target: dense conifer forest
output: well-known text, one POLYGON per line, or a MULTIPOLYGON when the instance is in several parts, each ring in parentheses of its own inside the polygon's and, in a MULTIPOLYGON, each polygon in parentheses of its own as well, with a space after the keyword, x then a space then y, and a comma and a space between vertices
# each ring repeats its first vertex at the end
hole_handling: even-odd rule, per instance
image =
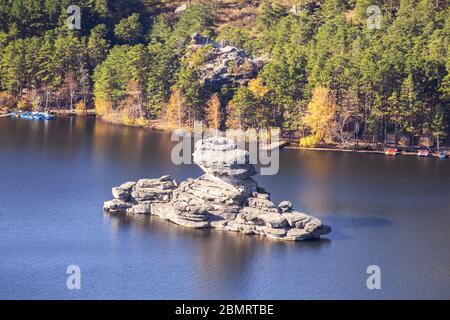
POLYGON ((135 125, 145 125, 158 121, 170 127, 190 126, 197 120, 216 128, 280 128, 284 136, 307 146, 328 145, 344 146, 353 145, 357 139, 363 145, 370 143, 379 146, 389 143, 411 146, 426 145, 431 147, 446 141, 450 125, 450 9, 448 0, 260 0, 173 1, 153 0, 0 0, 0 108, 27 110, 67 109, 82 112, 87 109, 95 109, 98 116, 108 120, 135 125), (198 33, 214 41, 240 48, 253 57, 261 58, 265 63, 254 78, 245 84, 228 84, 214 90, 205 85, 198 71, 200 66, 208 63, 210 53, 205 49, 191 50, 191 35, 198 33), (68 27, 74 13, 67 8, 74 5, 80 8, 80 28, 68 27))

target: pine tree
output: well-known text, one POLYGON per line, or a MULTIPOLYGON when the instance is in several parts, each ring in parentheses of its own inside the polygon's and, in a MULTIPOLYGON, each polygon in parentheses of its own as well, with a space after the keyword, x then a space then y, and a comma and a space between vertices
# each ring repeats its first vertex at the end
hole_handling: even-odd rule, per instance
POLYGON ((109 47, 109 44, 106 38, 106 34, 107 30, 106 25, 102 24, 99 24, 91 30, 91 34, 90 34, 87 47, 87 51, 89 56, 90 62, 91 67, 94 67, 103 62, 107 55, 109 47))
POLYGON ((181 91, 182 95, 186 98, 186 103, 188 110, 188 120, 189 126, 193 125, 194 121, 203 119, 203 111, 202 94, 203 96, 202 88, 200 84, 197 72, 194 68, 190 67, 187 61, 184 61, 179 72, 178 77, 176 84, 181 91))
POLYGON ((141 15, 134 13, 130 17, 123 19, 115 26, 114 33, 116 38, 121 41, 128 44, 134 44, 138 43, 142 33, 142 26, 139 20, 141 15))
MULTIPOLYGON (((227 112, 229 119, 238 118, 239 120, 239 128, 245 129, 250 128, 258 128, 260 124, 258 122, 257 115, 258 107, 257 100, 254 96, 252 92, 246 86, 242 86, 236 90, 236 92, 232 100, 231 107, 227 112)), ((236 123, 236 120, 231 120, 231 122, 236 123)))

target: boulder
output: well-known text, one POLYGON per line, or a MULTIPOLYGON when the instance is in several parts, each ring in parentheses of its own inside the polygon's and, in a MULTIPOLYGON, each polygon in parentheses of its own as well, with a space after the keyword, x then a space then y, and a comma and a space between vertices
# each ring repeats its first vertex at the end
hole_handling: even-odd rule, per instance
POLYGON ((268 236, 279 238, 284 237, 287 233, 286 229, 280 228, 273 228, 269 226, 266 226, 264 229, 265 234, 268 236))
POLYGON ((291 211, 293 212, 285 212, 281 214, 286 218, 286 219, 291 227, 297 227, 297 222, 300 228, 307 220, 309 220, 310 216, 296 211, 291 211))
POLYGON ((119 187, 115 187, 113 188, 112 189, 112 194, 115 199, 126 200, 128 200, 130 197, 130 192, 119 187))
POLYGON ((248 199, 248 206, 256 208, 269 208, 271 209, 276 208, 275 204, 271 201, 267 199, 259 198, 260 197, 256 198, 253 197, 248 199))
MULTIPOLYGON (((331 231, 331 227, 323 225, 319 219, 293 210, 291 201, 283 201, 277 207, 270 199, 270 195, 265 189, 258 187, 257 183, 251 178, 256 172, 254 166, 248 162, 248 155, 247 151, 239 149, 237 143, 232 139, 221 137, 211 137, 195 143, 194 160, 206 173, 197 179, 189 179, 179 184, 168 175, 153 179, 141 179, 136 182, 127 182, 118 187, 112 189, 114 200, 105 202, 104 207, 105 212, 114 213, 126 213, 136 215, 150 214, 161 217, 186 228, 215 228, 228 231, 239 232, 246 235, 253 234, 264 236, 277 240, 296 241, 310 239, 317 239, 331 231)), ((238 54, 239 50, 226 46, 222 48, 224 55, 238 54)), ((205 41, 200 35, 194 39, 196 43, 205 41)))
POLYGON ((289 226, 288 222, 281 214, 273 213, 267 213, 262 215, 262 218, 266 224, 267 225, 273 228, 284 228, 289 226))
POLYGON ((211 227, 219 229, 224 229, 225 227, 228 223, 228 221, 226 220, 214 220, 210 222, 211 227))
POLYGON ((105 202, 103 207, 106 212, 112 213, 127 212, 125 211, 133 205, 134 204, 118 199, 113 199, 115 200, 105 202))
POLYGON ((253 165, 249 163, 249 153, 246 151, 241 149, 237 149, 237 144, 233 139, 222 137, 212 137, 196 142, 196 149, 193 155, 193 160, 205 173, 220 179, 228 178, 245 180, 256 174, 256 171, 253 165))
POLYGON ((188 4, 184 4, 180 5, 180 6, 176 8, 174 12, 177 14, 179 14, 187 10, 188 4))
POLYGON ((280 202, 278 206, 281 212, 289 212, 291 211, 293 206, 291 202, 289 201, 283 201, 281 202, 280 202))
POLYGON ((198 229, 202 229, 210 227, 210 222, 208 221, 195 221, 191 220, 183 219, 177 216, 178 217, 174 217, 170 218, 170 221, 174 223, 182 226, 187 228, 198 229))
POLYGON ((306 240, 312 238, 311 234, 305 230, 303 229, 292 228, 288 230, 286 236, 287 240, 291 240, 295 241, 302 240, 306 240))
POLYGON ((130 192, 131 192, 132 188, 136 185, 136 182, 126 182, 119 186, 119 188, 125 191, 130 192))
POLYGON ((253 194, 254 199, 255 198, 267 200, 270 200, 270 194, 266 193, 259 193, 257 192, 253 194))
POLYGON ((127 209, 127 213, 138 214, 150 214, 151 212, 151 204, 149 203, 142 203, 134 205, 133 206, 127 209))

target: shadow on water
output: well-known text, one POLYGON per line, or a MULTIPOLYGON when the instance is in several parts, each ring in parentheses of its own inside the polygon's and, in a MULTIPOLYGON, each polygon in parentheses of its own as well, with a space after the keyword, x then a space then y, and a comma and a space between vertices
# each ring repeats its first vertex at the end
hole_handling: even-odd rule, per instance
POLYGON ((181 243, 188 244, 195 255, 194 259, 198 273, 199 288, 207 288, 210 281, 221 283, 223 294, 234 291, 236 287, 242 286, 242 282, 247 282, 254 272, 256 262, 261 255, 269 257, 282 252, 287 255, 295 253, 306 254, 310 251, 316 251, 330 245, 331 240, 326 239, 296 242, 277 241, 255 235, 245 235, 241 233, 212 229, 190 229, 179 226, 161 218, 147 215, 105 214, 105 219, 110 219, 112 223, 111 227, 116 230, 126 230, 131 229, 135 232, 141 233, 143 237, 147 236, 152 239, 160 237, 167 243, 173 242, 177 246, 181 243))
POLYGON ((384 218, 376 217, 366 217, 344 216, 328 215, 321 218, 327 221, 325 222, 333 227, 333 228, 331 237, 335 240, 352 240, 356 238, 345 231, 349 229, 374 228, 382 228, 393 224, 392 221, 384 218))
POLYGON ((331 216, 331 215, 325 217, 328 223, 334 226, 334 228, 366 228, 383 227, 392 224, 392 221, 384 218, 374 217, 353 217, 331 216))

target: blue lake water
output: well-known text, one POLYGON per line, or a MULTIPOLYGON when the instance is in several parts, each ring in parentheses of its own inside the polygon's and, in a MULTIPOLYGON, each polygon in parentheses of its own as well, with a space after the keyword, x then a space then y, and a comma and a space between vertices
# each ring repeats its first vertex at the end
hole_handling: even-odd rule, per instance
POLYGON ((450 160, 427 159, 333 152, 283 150, 280 155, 281 166, 278 176, 256 176, 259 185, 271 192, 274 202, 290 199, 298 210, 314 215, 333 228, 333 232, 320 241, 291 243, 277 242, 262 238, 212 230, 188 230, 154 217, 128 217, 103 215, 102 202, 111 199, 111 187, 127 181, 145 177, 157 177, 169 173, 179 181, 203 174, 195 165, 175 166, 170 159, 172 144, 168 133, 109 125, 92 119, 70 118, 46 122, 4 118, 0 122, 0 299, 331 299, 450 298, 450 160), (381 270, 381 290, 368 290, 366 284, 368 265, 378 265, 381 270), (68 265, 78 265, 81 270, 81 290, 69 290, 66 286, 68 265))

